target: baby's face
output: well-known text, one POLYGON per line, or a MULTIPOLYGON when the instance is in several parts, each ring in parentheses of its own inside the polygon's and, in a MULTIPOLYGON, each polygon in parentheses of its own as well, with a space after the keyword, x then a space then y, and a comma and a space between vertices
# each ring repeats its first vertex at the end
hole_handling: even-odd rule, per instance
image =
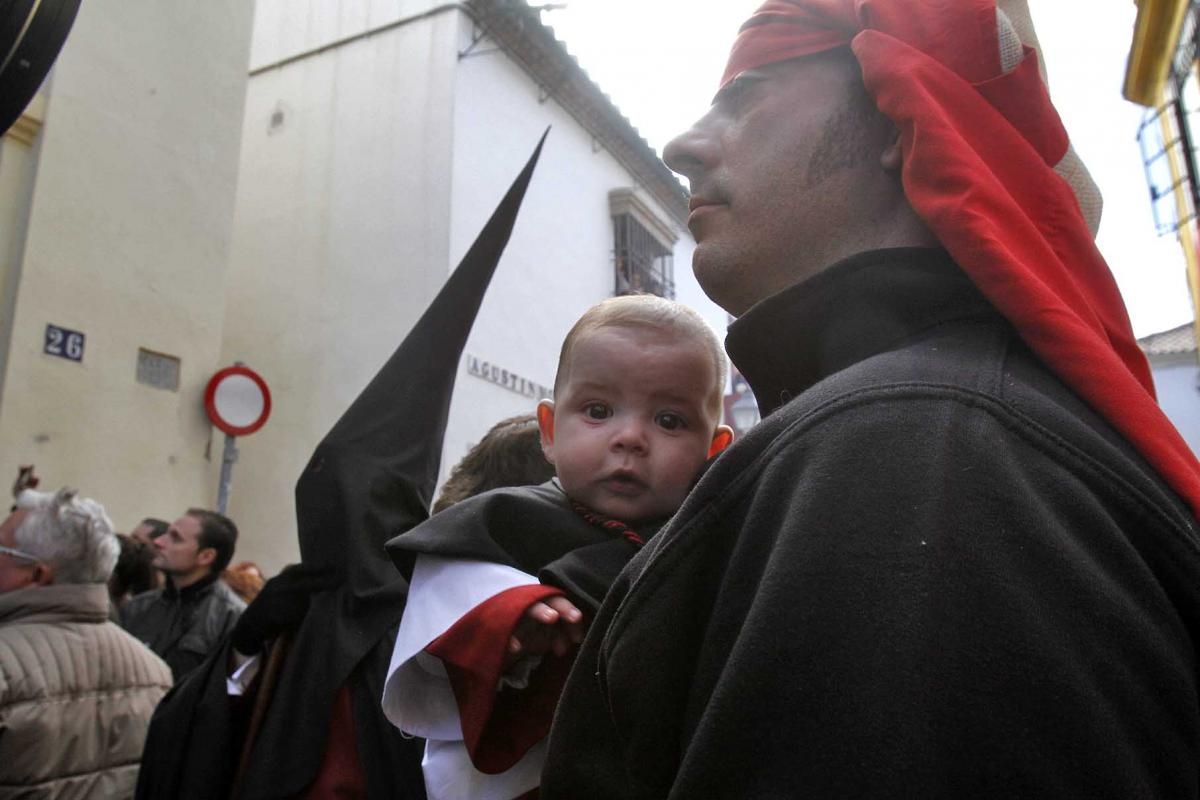
POLYGON ((717 379, 716 368, 704 346, 667 331, 607 326, 587 334, 575 343, 566 377, 554 404, 552 429, 549 433, 543 419, 543 447, 569 497, 597 511, 630 524, 670 515, 680 506, 709 453, 719 421, 713 398, 717 379))

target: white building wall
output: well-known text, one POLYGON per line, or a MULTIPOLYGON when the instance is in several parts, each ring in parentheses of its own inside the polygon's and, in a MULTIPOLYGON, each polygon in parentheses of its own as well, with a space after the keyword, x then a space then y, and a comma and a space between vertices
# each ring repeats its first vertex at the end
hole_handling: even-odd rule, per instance
POLYGON ((6 280, 15 280, 14 308, 0 408, 0 469, 14 473, 18 463, 35 463, 48 488, 69 484, 104 502, 119 528, 128 529, 146 514, 173 518, 189 505, 211 505, 216 492, 215 465, 208 459, 209 428, 200 405, 204 383, 218 364, 223 308, 223 281, 229 246, 251 18, 250 7, 240 0, 209 0, 202 4, 125 0, 119 3, 84 3, 44 92, 45 121, 32 148, 31 190, 25 208, 4 210, 13 220, 25 213, 25 224, 5 225, 6 280), (134 382, 139 346, 180 358, 182 379, 176 392, 134 382), (47 322, 87 334, 82 364, 42 354, 47 322))
MULTIPOLYGON (((314 447, 406 334, 466 251, 550 123, 553 128, 509 246, 483 305, 466 353, 548 387, 552 384, 560 341, 579 313, 613 292, 612 235, 608 191, 635 185, 630 174, 554 101, 539 102, 536 82, 486 40, 460 61, 476 30, 467 14, 427 3, 350 0, 335 5, 318 0, 258 0, 225 324, 224 362, 242 360, 264 375, 274 394, 273 417, 261 431, 241 440, 229 512, 244 532, 238 556, 259 562, 269 572, 298 557, 293 501, 294 485, 314 447)), ((532 410, 537 401, 468 374, 461 363, 441 465, 443 476, 497 419, 532 410)), ((690 275, 691 239, 681 227, 675 265, 680 297, 700 296, 690 275)), ((709 304, 706 315, 722 328, 723 315, 709 304)))
MULTIPOLYGON (((614 293, 614 234, 609 205, 609 191, 637 186, 634 178, 608 151, 594 144, 593 136, 552 99, 543 99, 535 81, 487 40, 459 64, 456 89, 451 244, 453 266, 462 257, 547 126, 552 127, 507 250, 485 298, 467 346, 467 354, 550 388, 553 384, 559 349, 568 329, 587 308, 614 293)), ((532 412, 537 401, 469 373, 464 359, 459 372, 443 449, 442 477, 495 422, 507 416, 532 412)), ((675 270, 677 298, 699 309, 723 336, 725 315, 701 293, 689 268, 694 241, 644 189, 638 194, 654 211, 658 219, 676 229, 675 270)), ((464 20, 460 50, 466 49, 473 26, 464 20)))
MULTIPOLYGON (((243 532, 238 554, 272 571, 298 558, 293 500, 294 485, 315 446, 402 339, 440 287, 447 273, 450 207, 449 187, 458 12, 450 11, 388 30, 254 74, 248 89, 234 246, 227 295, 224 361, 242 360, 262 374, 273 391, 273 416, 261 431, 240 440, 229 512, 243 532)), ((259 0, 253 61, 257 68, 375 25, 405 19, 402 8, 387 18, 378 8, 413 4, 294 2, 259 0)))
POLYGON ((252 70, 359 35, 413 20, 417 17, 455 4, 426 0, 280 0, 256 0, 251 61, 252 70))
POLYGON ((1197 364, 1195 352, 1151 357, 1151 370, 1159 405, 1197 456, 1200 457, 1200 382, 1200 368, 1197 364))

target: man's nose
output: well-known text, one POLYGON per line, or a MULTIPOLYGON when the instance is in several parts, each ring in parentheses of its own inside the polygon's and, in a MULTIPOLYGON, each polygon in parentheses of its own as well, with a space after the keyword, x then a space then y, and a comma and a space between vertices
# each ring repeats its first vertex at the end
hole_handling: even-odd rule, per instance
POLYGON ((663 150, 663 160, 671 170, 682 175, 694 184, 704 170, 712 165, 714 153, 714 144, 710 135, 702 126, 703 120, 699 120, 688 129, 671 140, 663 150))

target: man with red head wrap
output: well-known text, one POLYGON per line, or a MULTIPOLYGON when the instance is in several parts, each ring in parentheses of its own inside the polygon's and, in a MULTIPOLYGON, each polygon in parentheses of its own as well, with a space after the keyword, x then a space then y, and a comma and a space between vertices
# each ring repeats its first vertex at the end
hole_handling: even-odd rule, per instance
POLYGON ((737 316, 726 348, 760 401, 765 420, 712 465, 668 527, 625 570, 594 620, 557 712, 543 783, 543 798, 964 797, 1197 797, 1200 793, 1200 714, 1196 646, 1200 633, 1200 466, 1160 410, 1115 284, 1093 241, 1100 203, 1045 91, 1024 0, 859 0, 769 0, 742 27, 711 110, 665 150, 666 163, 691 181, 695 274, 711 297, 737 316))

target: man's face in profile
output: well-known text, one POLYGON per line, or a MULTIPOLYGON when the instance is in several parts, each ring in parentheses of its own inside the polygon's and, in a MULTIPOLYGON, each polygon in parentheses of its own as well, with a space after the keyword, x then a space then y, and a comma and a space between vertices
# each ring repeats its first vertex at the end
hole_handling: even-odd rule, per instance
POLYGON ((199 573, 206 573, 215 555, 213 548, 201 547, 200 540, 202 525, 198 519, 189 515, 184 515, 173 523, 166 533, 154 540, 156 556, 153 562, 154 566, 175 578, 184 577, 193 577, 199 573))
POLYGON ((131 531, 129 535, 133 539, 149 547, 153 547, 153 527, 145 523, 141 523, 131 531))
POLYGON ((147 547, 154 548, 154 540, 158 539, 162 534, 155 535, 155 527, 149 523, 144 522, 138 523, 138 527, 130 531, 130 539, 137 542, 141 542, 147 547))
POLYGON ((885 176, 879 159, 887 141, 887 131, 861 83, 860 74, 850 51, 840 50, 745 71, 719 91, 709 111, 689 130, 668 144, 663 156, 669 167, 690 179, 692 197, 689 227, 697 242, 693 265, 698 280, 712 299, 737 316, 753 304, 805 278, 839 258, 857 251, 842 252, 864 224, 869 224, 877 205, 875 184, 885 176))

